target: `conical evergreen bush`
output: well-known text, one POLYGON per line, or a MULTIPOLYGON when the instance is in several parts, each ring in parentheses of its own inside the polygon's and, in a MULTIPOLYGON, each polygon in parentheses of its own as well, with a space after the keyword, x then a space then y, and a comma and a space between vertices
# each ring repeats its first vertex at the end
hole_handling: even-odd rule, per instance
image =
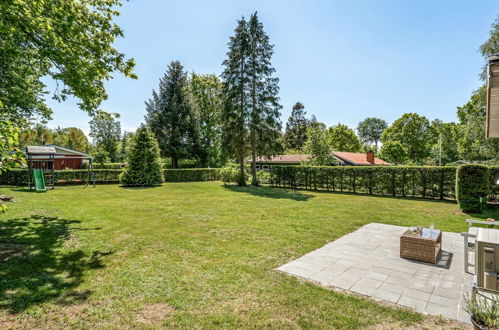
POLYGON ((151 132, 146 126, 143 125, 138 128, 136 133, 132 140, 131 145, 127 153, 127 159, 128 165, 125 169, 120 178, 120 180, 123 186, 149 186, 160 185, 163 181, 163 177, 159 157, 159 149, 157 141, 151 132))

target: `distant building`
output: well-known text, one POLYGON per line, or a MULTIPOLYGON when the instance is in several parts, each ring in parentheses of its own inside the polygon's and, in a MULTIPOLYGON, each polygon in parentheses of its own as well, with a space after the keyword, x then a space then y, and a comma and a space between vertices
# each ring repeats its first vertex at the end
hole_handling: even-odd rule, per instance
POLYGON ((27 146, 25 152, 27 156, 28 166, 33 169, 56 170, 63 170, 70 169, 72 170, 81 169, 84 162, 92 162, 92 157, 85 153, 55 145, 43 145, 41 146, 27 146))
MULTIPOLYGON (((333 152, 333 156, 340 164, 340 166, 361 166, 384 165, 391 165, 391 164, 374 156, 374 152, 361 153, 345 152, 333 152)), ((310 159, 310 155, 278 155, 270 158, 264 157, 257 157, 256 162, 256 170, 269 170, 272 165, 300 165, 309 161, 310 159)))

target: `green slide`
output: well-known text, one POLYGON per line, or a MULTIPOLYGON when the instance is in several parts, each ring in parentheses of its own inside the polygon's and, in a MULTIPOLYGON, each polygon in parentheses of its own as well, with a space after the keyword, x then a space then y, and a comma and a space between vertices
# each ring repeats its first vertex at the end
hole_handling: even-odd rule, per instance
POLYGON ((35 181, 35 186, 37 191, 46 191, 43 172, 41 169, 33 169, 33 173, 35 181))

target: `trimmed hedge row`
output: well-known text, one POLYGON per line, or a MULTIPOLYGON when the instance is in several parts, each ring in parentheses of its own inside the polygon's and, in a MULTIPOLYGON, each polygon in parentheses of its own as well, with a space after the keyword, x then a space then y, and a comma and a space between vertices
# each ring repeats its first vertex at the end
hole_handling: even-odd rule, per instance
POLYGON ((490 172, 487 166, 479 164, 467 164, 459 166, 457 170, 456 193, 457 201, 461 210, 465 212, 481 212, 484 205, 486 204, 491 185, 490 172))
MULTIPOLYGON (((215 168, 208 168, 204 169, 165 169, 164 171, 165 181, 175 182, 190 181, 215 181, 219 180, 219 169, 215 168)), ((82 184, 86 183, 88 172, 85 168, 81 170, 54 170, 54 179, 56 184, 82 184)), ((13 169, 0 175, 0 185, 4 185, 23 186, 28 184, 28 171, 24 169, 13 169)), ((119 175, 122 173, 123 169, 94 169, 95 179, 96 183, 119 183, 119 175)))
POLYGON ((100 163, 94 163, 93 166, 94 169, 122 169, 124 166, 124 164, 119 162, 117 163, 104 163, 98 164, 100 163))
MULTIPOLYGON (((411 197, 416 197, 438 199, 455 199, 456 167, 407 166, 372 166, 366 167, 352 166, 319 167, 313 166, 280 166, 271 168, 271 185, 278 187, 283 187, 297 189, 324 190, 328 191, 411 197)), ((499 172, 494 169, 493 173, 498 174, 499 172)))
MULTIPOLYGON (((81 169, 83 170, 54 170, 54 180, 56 184, 82 184, 87 182, 88 170, 81 169)), ((28 171, 24 169, 13 169, 0 175, 0 185, 7 185, 22 186, 28 184, 28 171)), ((118 176, 123 170, 115 169, 95 169, 94 172, 96 183, 115 183, 119 182, 118 176)))
POLYGON ((165 169, 164 172, 165 181, 172 182, 178 182, 201 181, 215 181, 220 180, 219 168, 194 168, 192 169, 165 169))

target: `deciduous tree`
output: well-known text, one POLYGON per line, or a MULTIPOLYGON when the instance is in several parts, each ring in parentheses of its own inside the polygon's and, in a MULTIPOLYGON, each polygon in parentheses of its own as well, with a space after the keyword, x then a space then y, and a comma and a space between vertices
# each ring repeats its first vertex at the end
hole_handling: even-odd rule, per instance
POLYGON ((369 117, 358 123, 357 132, 361 141, 365 145, 374 145, 376 151, 378 148, 378 143, 384 130, 388 127, 387 122, 382 119, 373 117, 369 117))
POLYGON ((332 155, 332 150, 328 141, 328 137, 326 131, 317 127, 309 127, 307 134, 308 138, 303 147, 304 152, 310 156, 309 162, 314 165, 324 166, 325 165, 330 165, 335 163, 335 159, 332 155))
POLYGON ((416 113, 405 113, 383 132, 381 139, 383 144, 396 141, 400 143, 407 152, 408 160, 409 161, 414 163, 423 164, 430 155, 431 149, 435 142, 435 136, 428 119, 427 118, 416 113))
POLYGON ((133 72, 134 62, 112 46, 115 39, 124 35, 122 29, 112 21, 119 14, 117 7, 121 5, 120 0, 53 0, 49 1, 35 0, 18 0, 14 1, 0 1, 0 100, 3 104, 2 113, 19 122, 37 114, 49 118, 52 111, 45 105, 45 85, 41 78, 51 76, 57 83, 57 88, 54 92, 54 99, 64 100, 71 95, 79 99, 79 108, 93 114, 103 100, 107 98, 103 82, 112 78, 112 71, 118 71, 129 77, 136 78, 133 72))
POLYGON ((330 149, 334 151, 355 152, 360 152, 362 147, 361 143, 359 139, 353 130, 347 126, 342 124, 338 124, 329 128, 327 131, 327 138, 330 149))
POLYGON ((192 99, 194 108, 198 115, 200 131, 200 147, 204 152, 200 160, 201 166, 217 166, 221 164, 221 131, 222 83, 218 77, 212 74, 200 75, 193 73, 189 80, 189 89, 192 99))
POLYGON ((90 136, 93 138, 93 142, 96 147, 100 147, 106 151, 109 156, 111 162, 116 162, 119 160, 118 145, 121 135, 121 127, 120 122, 116 119, 120 116, 114 113, 114 114, 99 111, 95 117, 89 122, 90 128, 90 136))

